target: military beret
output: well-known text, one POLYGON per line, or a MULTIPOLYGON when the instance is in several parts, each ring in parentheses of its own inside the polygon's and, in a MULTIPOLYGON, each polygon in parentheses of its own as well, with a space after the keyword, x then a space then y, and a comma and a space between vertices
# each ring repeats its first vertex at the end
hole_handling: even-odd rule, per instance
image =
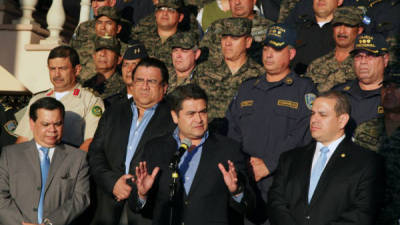
POLYGON ((158 0, 158 4, 155 6, 158 8, 162 7, 166 7, 171 8, 178 9, 182 7, 183 7, 183 3, 182 0, 158 0))
POLYGON ((146 58, 148 57, 147 52, 144 45, 138 41, 131 41, 130 40, 128 49, 125 52, 123 58, 129 60, 146 58))
POLYGON ((199 38, 197 33, 193 32, 178 32, 173 36, 171 40, 172 44, 171 47, 174 48, 191 49, 198 45, 198 42, 199 38))
POLYGON ((117 22, 121 21, 120 20, 120 16, 116 8, 111 7, 107 6, 103 6, 98 9, 98 13, 96 17, 95 18, 97 19, 103 16, 105 16, 117 22))
POLYGON ((376 55, 380 55, 384 54, 388 52, 388 46, 383 36, 379 34, 361 34, 359 35, 358 35, 355 42, 355 46, 354 50, 351 51, 350 54, 354 55, 361 51, 366 51, 370 53, 372 53, 376 55))
POLYGON ((271 26, 270 26, 266 34, 266 38, 264 42, 264 45, 270 46, 276 49, 282 49, 289 45, 294 46, 295 46, 296 40, 296 30, 288 25, 286 24, 275 24, 271 26))
POLYGON ((106 37, 96 37, 95 42, 95 50, 98 51, 102 49, 108 49, 113 51, 120 55, 120 51, 121 47, 119 42, 117 38, 109 36, 104 36, 106 37))
POLYGON ((221 20, 223 27, 221 34, 221 35, 238 36, 251 35, 252 21, 246 18, 239 18, 229 17, 231 18, 226 18, 221 20))
POLYGON ((352 6, 344 6, 336 9, 334 13, 334 17, 332 21, 332 25, 341 24, 343 24, 351 26, 357 26, 362 24, 363 22, 363 13, 362 9, 352 6))

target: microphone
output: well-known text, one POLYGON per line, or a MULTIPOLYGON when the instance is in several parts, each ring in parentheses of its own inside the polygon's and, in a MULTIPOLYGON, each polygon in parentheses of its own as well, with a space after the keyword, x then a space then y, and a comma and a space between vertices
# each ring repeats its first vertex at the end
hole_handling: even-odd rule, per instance
POLYGON ((171 170, 175 168, 171 168, 177 166, 179 162, 181 157, 182 157, 186 150, 188 150, 191 146, 191 140, 186 138, 184 138, 181 143, 181 144, 178 149, 174 154, 171 160, 170 165, 171 170))

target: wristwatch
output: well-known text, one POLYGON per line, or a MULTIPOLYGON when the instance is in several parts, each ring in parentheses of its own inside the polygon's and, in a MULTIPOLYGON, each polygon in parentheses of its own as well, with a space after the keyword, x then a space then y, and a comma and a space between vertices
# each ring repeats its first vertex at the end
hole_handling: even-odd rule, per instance
POLYGON ((43 224, 46 225, 53 225, 51 221, 47 218, 46 217, 43 221, 43 224))

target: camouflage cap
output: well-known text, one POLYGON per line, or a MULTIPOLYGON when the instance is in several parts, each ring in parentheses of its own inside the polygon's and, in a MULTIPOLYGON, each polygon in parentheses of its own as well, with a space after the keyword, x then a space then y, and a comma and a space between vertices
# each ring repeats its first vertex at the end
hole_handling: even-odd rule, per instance
POLYGON ((335 10, 334 17, 332 21, 332 25, 334 26, 337 24, 342 24, 352 26, 357 26, 362 24, 363 17, 363 13, 362 9, 352 6, 342 6, 344 7, 340 7, 335 10))
POLYGON ((96 37, 95 42, 95 50, 98 51, 102 49, 108 49, 113 51, 120 55, 120 50, 121 48, 120 43, 117 38, 109 36, 104 36, 106 37, 96 37))
POLYGON ((140 42, 135 40, 136 41, 131 41, 130 40, 128 49, 126 50, 124 54, 123 59, 131 60, 136 59, 140 59, 148 57, 147 52, 144 45, 140 42))
POLYGON ((228 18, 222 19, 223 28, 221 34, 221 35, 238 36, 251 35, 252 21, 246 18, 237 18, 232 17, 228 18))
POLYGON ((103 16, 105 16, 117 22, 121 21, 120 20, 120 16, 118 10, 115 8, 107 6, 103 6, 98 9, 98 13, 96 17, 95 18, 97 19, 103 16))
POLYGON ((182 0, 158 0, 158 4, 156 6, 157 8, 162 7, 166 7, 171 8, 178 9, 182 7, 183 7, 183 3, 182 0))
POLYGON ((366 51, 377 55, 381 55, 387 53, 388 51, 388 46, 383 36, 379 34, 361 34, 356 38, 354 51, 353 49, 350 53, 354 56, 354 55, 361 51, 366 51))
POLYGON ((276 49, 282 49, 289 45, 293 46, 294 48, 296 41, 296 30, 288 25, 286 24, 275 24, 271 26, 270 26, 266 34, 266 38, 264 42, 264 45, 271 46, 276 49))
POLYGON ((191 49, 198 45, 198 42, 199 38, 197 33, 193 32, 179 32, 171 38, 172 43, 171 47, 174 48, 191 49))

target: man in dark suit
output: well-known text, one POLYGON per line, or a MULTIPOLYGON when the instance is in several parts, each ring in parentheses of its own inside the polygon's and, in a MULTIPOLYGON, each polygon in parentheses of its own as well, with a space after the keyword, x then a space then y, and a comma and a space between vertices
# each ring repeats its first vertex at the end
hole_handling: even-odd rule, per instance
POLYGON ((3 149, 0 160, 0 224, 5 225, 28 225, 39 224, 44 225, 69 224, 88 207, 90 202, 89 195, 89 170, 85 152, 71 146, 60 143, 62 135, 65 110, 63 104, 54 98, 50 97, 44 97, 33 103, 29 108, 30 125, 33 135, 33 139, 27 142, 8 146, 3 149))
POLYGON ((131 192, 131 188, 128 183, 132 179, 134 172, 134 168, 138 164, 138 160, 144 152, 143 147, 146 142, 155 137, 160 136, 172 131, 175 126, 172 121, 169 107, 163 98, 168 86, 168 72, 166 67, 161 61, 151 58, 146 58, 139 63, 133 72, 133 84, 127 87, 131 89, 132 97, 130 100, 121 101, 114 104, 109 107, 101 119, 89 152, 89 164, 91 168, 91 173, 96 184, 97 198, 97 203, 95 217, 92 223, 96 225, 109 224, 128 224, 132 225, 141 224, 139 225, 148 224, 152 221, 133 213, 129 209, 124 209, 125 203, 131 192))
POLYGON ((252 207, 254 200, 254 195, 248 185, 245 168, 245 160, 238 143, 226 137, 208 132, 207 97, 204 91, 196 85, 190 84, 178 87, 170 96, 173 121, 178 125, 173 133, 157 138, 146 144, 142 162, 136 169, 136 195, 131 194, 129 205, 134 211, 142 211, 151 210, 153 214, 153 224, 182 224, 193 225, 222 224, 239 224, 244 220, 241 215, 252 207), (185 149, 177 149, 189 140, 192 144, 185 149), (176 190, 171 188, 171 184, 176 184, 176 190), (151 175, 146 171, 152 171, 151 175), (241 221, 236 219, 241 217, 241 221))
POLYGON ((349 119, 350 105, 347 99, 343 94, 333 91, 322 95, 315 100, 312 107, 312 115, 310 121, 310 128, 312 136, 316 141, 305 147, 292 150, 282 154, 274 177, 274 181, 269 193, 268 213, 272 225, 303 225, 341 224, 367 225, 374 224, 377 212, 380 207, 384 185, 383 176, 383 163, 381 158, 374 152, 361 148, 353 143, 345 136, 344 129, 349 119))

